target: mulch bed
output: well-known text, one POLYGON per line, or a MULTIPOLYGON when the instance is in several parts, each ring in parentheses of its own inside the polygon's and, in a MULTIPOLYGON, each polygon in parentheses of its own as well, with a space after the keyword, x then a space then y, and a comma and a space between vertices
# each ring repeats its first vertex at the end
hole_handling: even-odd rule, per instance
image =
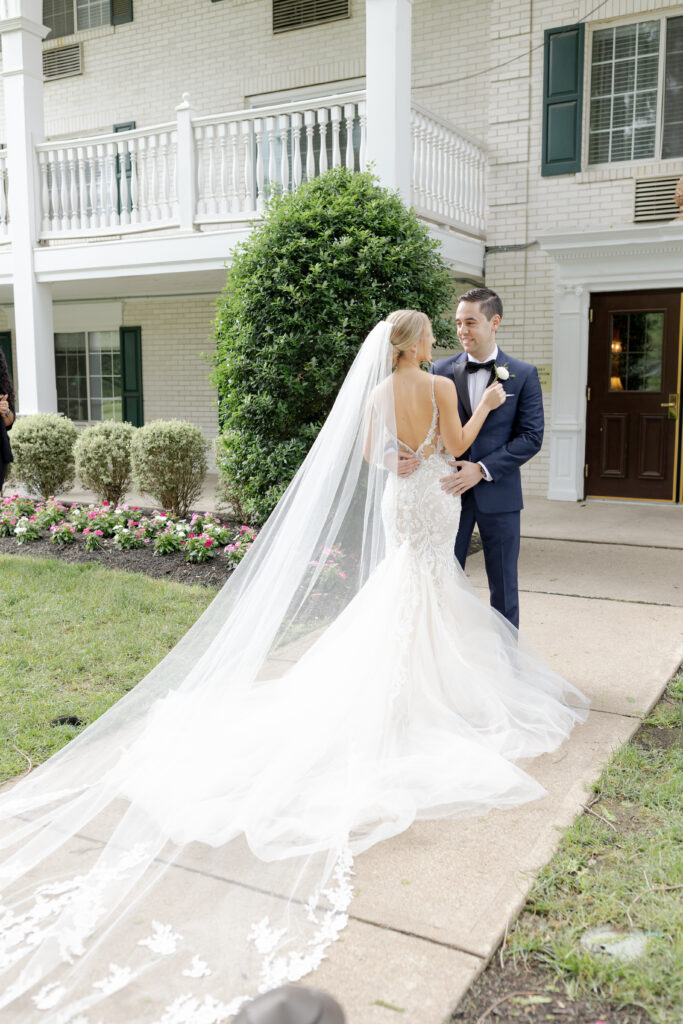
MULTIPOLYGON (((183 552, 174 552, 163 556, 155 555, 151 546, 140 549, 120 550, 107 540, 102 551, 86 552, 84 541, 79 537, 74 543, 67 545, 57 545, 46 539, 29 542, 19 545, 14 537, 0 537, 0 554, 52 558, 74 563, 93 562, 108 568, 140 573, 159 579, 164 579, 187 584, 196 584, 219 590, 233 572, 227 561, 221 554, 202 564, 187 563, 183 552)), ((480 538, 475 534, 470 545, 469 555, 481 550, 480 538)), ((222 520, 230 525, 229 520, 222 520)))
POLYGON ((1 537, 0 542, 0 554, 51 558, 73 563, 93 562, 107 568, 140 573, 159 579, 171 580, 186 584, 196 584, 219 590, 233 571, 224 556, 220 554, 205 563, 199 564, 186 563, 184 552, 174 552, 163 556, 155 555, 150 547, 130 550, 118 550, 111 541, 105 542, 105 547, 101 551, 86 552, 84 541, 80 538, 70 545, 56 545, 47 539, 35 541, 19 545, 14 537, 1 537))

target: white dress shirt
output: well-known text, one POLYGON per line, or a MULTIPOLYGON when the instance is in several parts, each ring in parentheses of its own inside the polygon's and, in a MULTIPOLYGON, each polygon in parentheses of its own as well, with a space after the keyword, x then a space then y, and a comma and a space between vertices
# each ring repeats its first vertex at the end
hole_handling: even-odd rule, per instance
MULTIPOLYGON (((471 408, 473 412, 479 403, 488 384, 490 376, 490 368, 473 373, 467 373, 467 382, 471 408)), ((483 462, 479 462, 484 475, 484 479, 488 482, 492 482, 492 478, 483 462)), ((486 361, 492 359, 497 360, 499 351, 497 344, 493 352, 486 361)), ((476 363, 481 361, 474 359, 468 352, 467 357, 468 362, 476 363)))

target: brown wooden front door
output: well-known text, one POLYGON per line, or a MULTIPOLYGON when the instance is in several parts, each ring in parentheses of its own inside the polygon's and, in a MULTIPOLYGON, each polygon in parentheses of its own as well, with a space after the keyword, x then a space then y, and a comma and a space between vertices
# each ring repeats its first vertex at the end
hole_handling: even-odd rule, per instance
POLYGON ((586 496, 676 501, 681 365, 681 291, 661 291, 642 293, 593 294, 591 298, 591 321, 589 339, 586 461, 586 496))

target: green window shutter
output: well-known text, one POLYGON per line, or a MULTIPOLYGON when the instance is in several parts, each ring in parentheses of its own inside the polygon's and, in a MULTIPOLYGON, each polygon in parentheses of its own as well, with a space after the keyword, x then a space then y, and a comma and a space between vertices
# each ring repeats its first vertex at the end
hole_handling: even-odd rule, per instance
POLYGON ((120 336, 121 368, 122 388, 122 420, 131 423, 135 426, 142 426, 144 422, 143 403, 142 368, 141 327, 120 327, 120 336))
POLYGON ((117 25, 127 23, 133 21, 133 0, 110 0, 110 20, 112 25, 117 25))
POLYGON ((581 168, 581 143, 584 39, 584 23, 545 31, 544 46, 543 130, 542 143, 542 175, 547 176, 579 172, 581 168))

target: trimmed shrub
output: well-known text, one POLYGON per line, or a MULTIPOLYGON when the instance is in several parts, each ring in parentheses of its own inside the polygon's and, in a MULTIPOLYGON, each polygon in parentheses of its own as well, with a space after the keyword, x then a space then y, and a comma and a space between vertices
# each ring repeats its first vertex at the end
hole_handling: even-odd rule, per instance
POLYGON ((444 317, 452 302, 452 280, 427 229, 397 195, 378 185, 374 175, 336 168, 300 187, 296 193, 275 197, 269 205, 265 220, 236 251, 215 322, 217 349, 213 379, 219 390, 222 436, 217 448, 217 465, 226 478, 224 493, 239 516, 255 524, 265 521, 314 441, 364 337, 376 323, 396 308, 419 308, 431 318, 437 342, 448 344, 455 338, 452 322, 444 317))
POLYGON ((200 429, 191 423, 177 420, 156 420, 134 431, 131 447, 131 457, 135 484, 139 490, 152 496, 158 504, 175 515, 184 517, 200 493, 207 466, 206 452, 208 445, 200 429))
POLYGON ((131 442, 135 428, 129 423, 105 421, 83 430, 78 437, 74 450, 76 474, 84 486, 93 491, 98 499, 116 505, 126 493, 131 484, 131 442))
POLYGON ((71 420, 57 414, 37 414, 18 418, 12 429, 11 439, 15 477, 21 481, 30 493, 45 498, 72 487, 74 480, 74 447, 77 437, 77 430, 71 420))

